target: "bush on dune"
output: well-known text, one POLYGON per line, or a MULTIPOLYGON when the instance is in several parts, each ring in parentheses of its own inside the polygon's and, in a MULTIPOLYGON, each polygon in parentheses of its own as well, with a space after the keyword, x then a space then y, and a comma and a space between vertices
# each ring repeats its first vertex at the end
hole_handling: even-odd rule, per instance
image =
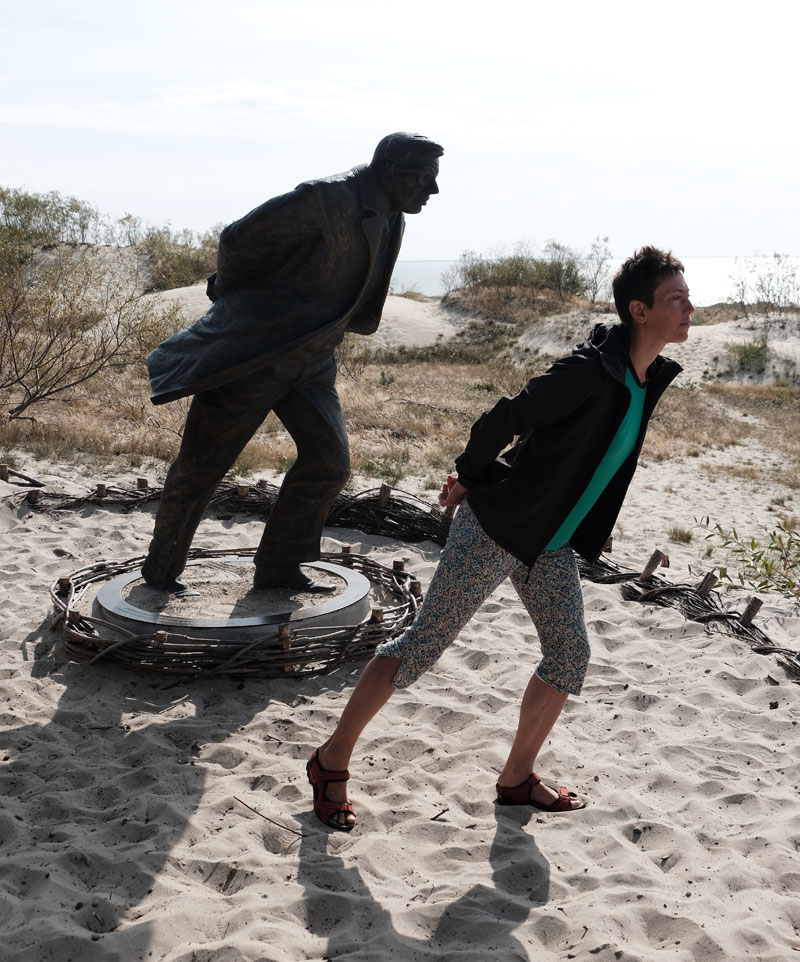
POLYGON ((35 404, 55 399, 66 400, 74 396, 75 390, 112 365, 140 364, 151 348, 175 329, 177 308, 164 308, 141 297, 143 282, 137 274, 137 264, 116 249, 100 251, 85 240, 99 230, 100 216, 92 207, 54 192, 42 196, 4 188, 0 189, 0 267, 4 276, 0 292, 0 400, 8 418, 17 420, 35 404))

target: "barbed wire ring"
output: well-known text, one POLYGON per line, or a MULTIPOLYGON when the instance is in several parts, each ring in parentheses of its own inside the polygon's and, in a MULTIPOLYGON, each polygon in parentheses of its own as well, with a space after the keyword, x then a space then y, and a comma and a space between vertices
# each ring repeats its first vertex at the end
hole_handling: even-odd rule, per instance
MULTIPOLYGON (((188 630, 156 628, 138 633, 87 610, 93 586, 142 567, 144 556, 120 561, 105 561, 86 566, 54 581, 49 590, 56 613, 52 627, 63 625, 65 650, 72 658, 92 664, 104 659, 138 671, 185 677, 220 676, 297 677, 329 673, 345 663, 369 658, 377 645, 401 633, 413 620, 422 596, 420 584, 398 560, 389 568, 366 556, 344 550, 340 553, 323 553, 320 560, 359 571, 380 597, 380 604, 371 608, 370 614, 354 625, 323 625, 295 628, 289 620, 273 628, 266 625, 262 634, 238 637, 232 629, 222 629, 216 637, 200 636, 188 630)), ((190 563, 206 559, 232 558, 230 550, 193 548, 189 556, 190 563)), ((236 549, 237 558, 253 558, 256 548, 236 549)))

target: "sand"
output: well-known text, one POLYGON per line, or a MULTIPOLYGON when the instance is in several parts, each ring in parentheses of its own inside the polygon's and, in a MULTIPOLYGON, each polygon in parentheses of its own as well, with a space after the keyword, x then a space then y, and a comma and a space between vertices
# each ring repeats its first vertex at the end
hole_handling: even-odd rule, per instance
MULTIPOLYGON (((416 297, 412 298, 390 294, 386 300, 380 326, 375 334, 363 339, 364 345, 374 348, 397 347, 401 345, 427 346, 453 334, 458 328, 452 315, 443 309, 439 297, 416 297)), ((206 292, 206 284, 199 284, 151 295, 164 304, 178 304, 188 324, 206 312, 210 305, 206 292)))
MULTIPOLYGON (((519 698, 539 654, 535 634, 509 583, 502 585, 439 663, 411 689, 397 694, 366 733, 352 768, 351 796, 360 820, 353 834, 329 833, 312 814, 305 762, 335 722, 358 676, 357 666, 309 680, 222 680, 172 684, 103 662, 91 666, 69 660, 51 620, 48 584, 88 563, 143 555, 153 526, 152 505, 129 512, 90 505, 72 511, 32 510, 14 479, 0 485, 0 528, 3 532, 2 765, 0 957, 9 962, 287 962, 332 960, 598 962, 723 962, 800 960, 800 689, 773 656, 754 654, 743 642, 687 621, 677 610, 623 601, 618 586, 585 582, 586 614, 594 654, 583 694, 569 702, 536 767, 587 798, 584 812, 556 816, 494 805, 494 785, 516 723, 519 698)), ((613 560, 638 570, 657 546, 670 554, 669 581, 687 580, 689 563, 703 564, 701 542, 669 543, 668 527, 707 512, 722 523, 770 522, 770 501, 785 496, 787 511, 800 512, 796 490, 714 478, 690 458, 641 466, 615 531, 613 560)), ((387 565, 398 557, 427 586, 440 552, 435 544, 408 545, 346 529, 328 528, 323 547, 335 551, 345 544, 387 565)), ((225 550, 256 546, 262 525, 249 516, 204 519, 195 544, 225 550)), ((37 464, 23 457, 18 468, 64 494, 88 493, 99 480, 131 484, 133 476, 94 477, 71 464, 37 464)), ((766 596, 756 623, 779 645, 800 649, 800 608, 775 594, 766 596)), ((770 458, 750 440, 715 457, 770 458)), ((704 349, 694 330, 695 360, 704 349)), ((741 609, 743 595, 723 599, 741 609)))

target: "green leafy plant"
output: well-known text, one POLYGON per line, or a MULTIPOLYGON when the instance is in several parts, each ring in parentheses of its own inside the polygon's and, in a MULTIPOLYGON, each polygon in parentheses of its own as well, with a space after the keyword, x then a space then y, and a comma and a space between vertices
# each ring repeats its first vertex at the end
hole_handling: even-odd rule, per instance
POLYGON ((705 539, 723 550, 730 563, 719 568, 719 578, 730 587, 743 588, 765 592, 776 592, 787 598, 800 599, 800 532, 779 521, 772 530, 764 526, 758 536, 742 536, 735 527, 726 529, 718 523, 713 523, 707 517, 695 520, 708 530, 705 539), (733 573, 728 571, 729 566, 736 569, 733 573))

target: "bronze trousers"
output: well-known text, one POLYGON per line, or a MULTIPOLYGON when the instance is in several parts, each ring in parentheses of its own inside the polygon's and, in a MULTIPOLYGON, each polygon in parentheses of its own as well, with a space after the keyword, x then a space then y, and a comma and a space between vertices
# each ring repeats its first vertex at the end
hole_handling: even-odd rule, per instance
POLYGON ((321 533, 327 514, 349 476, 349 447, 339 398, 335 387, 336 365, 331 350, 311 359, 292 357, 193 397, 187 417, 179 454, 168 472, 144 569, 147 579, 156 584, 177 578, 184 569, 193 538, 214 490, 271 410, 276 414, 297 446, 297 459, 284 478, 277 499, 269 515, 255 558, 255 564, 310 562, 319 558, 321 533))

